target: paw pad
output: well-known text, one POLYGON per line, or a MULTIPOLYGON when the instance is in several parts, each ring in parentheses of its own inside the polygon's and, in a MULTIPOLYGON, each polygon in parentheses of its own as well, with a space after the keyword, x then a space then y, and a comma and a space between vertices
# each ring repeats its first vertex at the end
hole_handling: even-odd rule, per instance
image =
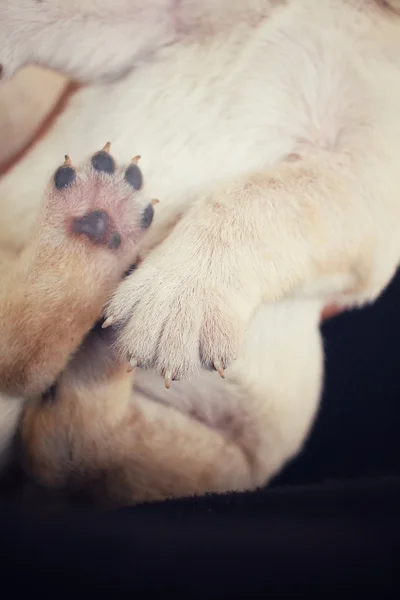
POLYGON ((121 237, 119 233, 118 232, 114 232, 112 235, 110 240, 108 244, 108 248, 112 250, 115 250, 119 248, 121 244, 121 237))
POLYGON ((143 178, 142 173, 137 163, 141 157, 137 156, 132 159, 131 164, 125 171, 125 179, 128 184, 136 190, 140 190, 143 184, 143 178))
POLYGON ((60 190, 66 188, 74 182, 76 178, 76 174, 74 169, 72 168, 70 158, 65 154, 65 161, 63 165, 56 170, 54 177, 54 184, 56 189, 60 190))
POLYGON ((145 229, 149 228, 153 220, 154 214, 154 209, 152 204, 150 203, 144 210, 142 216, 141 222, 141 226, 144 230, 145 229))
POLYGON ((115 170, 115 162, 110 153, 109 152, 111 145, 108 141, 102 150, 93 155, 91 162, 93 169, 99 172, 102 172, 110 174, 114 174, 115 170))
POLYGON ((109 236, 111 221, 107 212, 100 210, 95 210, 81 217, 75 218, 72 223, 72 232, 78 235, 84 235, 90 239, 94 244, 106 244, 108 240, 109 236))

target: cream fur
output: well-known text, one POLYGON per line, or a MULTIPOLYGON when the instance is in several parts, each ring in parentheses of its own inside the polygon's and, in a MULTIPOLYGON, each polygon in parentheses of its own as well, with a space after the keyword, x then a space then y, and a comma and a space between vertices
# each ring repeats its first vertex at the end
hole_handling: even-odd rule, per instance
POLYGON ((0 130, 4 141, 0 148, 0 173, 19 152, 23 151, 36 134, 57 103, 66 85, 66 79, 60 74, 37 67, 29 66, 16 73, 15 78, 0 86, 0 130))
POLYGON ((123 501, 203 491, 248 488, 266 483, 302 446, 313 420, 321 390, 323 357, 319 332, 319 315, 325 304, 358 305, 373 301, 391 280, 400 259, 400 175, 400 35, 399 2, 385 3, 368 0, 207 1, 183 0, 135 0, 62 2, 57 0, 0 1, 0 62, 9 76, 30 58, 91 83, 77 93, 50 133, 0 183, 2 210, 0 241, 5 252, 19 252, 29 239, 48 178, 66 151, 79 163, 110 138, 117 159, 140 153, 148 197, 161 198, 154 225, 142 248, 143 265, 119 287, 105 314, 123 323, 118 339, 118 351, 150 371, 138 370, 132 403, 148 423, 157 423, 166 406, 174 407, 166 416, 151 442, 139 441, 130 448, 139 462, 144 443, 149 454, 140 468, 146 473, 146 462, 164 460, 165 492, 152 494, 151 476, 144 492, 135 494, 134 476, 122 495, 123 501), (215 476, 202 485, 195 481, 168 484, 168 469, 187 452, 189 461, 179 467, 189 480, 192 464, 215 463, 215 476), (235 443, 245 455, 247 467, 238 467, 243 456, 224 466, 220 447, 210 430, 235 443), (184 433, 194 414, 200 428, 207 424, 206 444, 184 433), (159 373, 184 378, 165 391, 159 373), (226 367, 226 380, 202 368, 226 367))

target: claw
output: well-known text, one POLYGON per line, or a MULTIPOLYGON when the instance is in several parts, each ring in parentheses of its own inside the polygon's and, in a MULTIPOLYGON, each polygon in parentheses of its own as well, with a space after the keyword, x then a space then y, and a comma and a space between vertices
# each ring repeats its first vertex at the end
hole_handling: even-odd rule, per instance
POLYGON ((110 142, 107 142, 103 148, 102 150, 109 153, 110 152, 111 144, 110 142))
POLYGON ((102 328, 105 329, 109 327, 113 324, 115 319, 114 318, 113 316, 109 316, 109 317, 105 319, 102 325, 102 328))
POLYGON ((64 164, 63 166, 67 167, 71 167, 72 164, 71 161, 70 157, 67 155, 65 155, 65 159, 64 164))
POLYGON ((132 359, 132 357, 129 361, 128 373, 129 372, 131 372, 137 367, 138 363, 136 359, 132 359))
POLYGON ((152 199, 150 203, 151 203, 152 206, 154 206, 160 202, 158 199, 152 199))
POLYGON ((170 389, 172 380, 173 379, 172 374, 173 373, 169 370, 165 370, 164 373, 164 377, 165 385, 166 389, 170 389))
POLYGON ((131 164, 137 165, 140 159, 141 159, 141 155, 137 155, 131 159, 131 164))
POLYGON ((217 371, 221 378, 225 379, 225 375, 224 370, 220 361, 214 361, 213 365, 215 370, 217 371))

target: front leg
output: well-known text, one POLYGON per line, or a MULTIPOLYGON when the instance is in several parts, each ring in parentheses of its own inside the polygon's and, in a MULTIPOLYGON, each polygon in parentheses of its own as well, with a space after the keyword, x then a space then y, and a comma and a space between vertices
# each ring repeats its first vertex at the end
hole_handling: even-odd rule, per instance
MULTIPOLYGON (((329 155, 285 161, 265 173, 251 175, 230 184, 199 200, 177 225, 172 234, 148 257, 134 274, 122 283, 107 310, 107 315, 118 325, 120 354, 142 367, 155 368, 165 376, 167 388, 172 379, 194 375, 201 367, 214 368, 224 376, 224 369, 235 359, 253 314, 262 303, 277 301, 292 294, 321 295, 321 303, 350 302, 370 282, 375 248, 382 232, 378 218, 386 212, 383 205, 375 212, 373 183, 365 189, 362 165, 329 155)), ((387 279, 377 286, 382 288, 394 271, 395 260, 388 256, 387 279)))
POLYGON ((103 151, 96 153, 86 165, 74 169, 67 157, 63 166, 57 170, 50 185, 47 198, 34 240, 16 260, 1 265, 0 316, 0 392, 26 397, 41 393, 53 383, 100 315, 106 302, 129 266, 135 259, 140 241, 151 222, 153 208, 140 190, 141 178, 138 166, 133 164, 126 168, 118 168, 109 152, 108 144, 103 151))

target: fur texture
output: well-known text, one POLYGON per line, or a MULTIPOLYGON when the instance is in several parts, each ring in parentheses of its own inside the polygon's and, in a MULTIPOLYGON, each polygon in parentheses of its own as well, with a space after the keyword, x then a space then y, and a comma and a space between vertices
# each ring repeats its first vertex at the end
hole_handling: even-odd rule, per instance
MULTIPOLYGON (((79 489, 84 485, 99 499, 117 504, 187 494, 250 488, 265 484, 302 446, 315 416, 323 378, 323 356, 318 326, 321 312, 327 305, 358 306, 374 300, 390 281, 399 263, 400 184, 397 170, 400 153, 400 3, 365 0, 238 0, 176 0, 58 1, 0 1, 0 62, 7 77, 30 59, 85 82, 47 135, 1 181, 2 218, 0 244, 11 260, 30 245, 47 180, 65 151, 80 163, 109 138, 117 160, 126 160, 127 152, 141 154, 147 197, 161 198, 154 223, 140 247, 142 263, 117 289, 103 314, 114 322, 112 359, 107 350, 111 340, 92 331, 66 369, 52 366, 57 382, 55 397, 45 404, 40 395, 29 402, 22 420, 21 435, 26 465, 46 485, 79 489), (127 358, 139 367, 133 375, 120 367, 127 358), (213 369, 226 372, 223 381, 213 369)), ((47 313, 48 296, 62 304, 59 288, 49 286, 37 293, 28 306, 32 316, 47 313)), ((0 322, 15 325, 20 308, 9 301, 0 322)), ((105 288, 98 280, 90 295, 96 308, 105 288)), ((19 331, 17 355, 23 355, 26 333, 19 331)), ((78 319, 80 294, 69 314, 78 319)), ((6 281, 5 291, 12 295, 15 283, 6 281)), ((44 277, 51 265, 39 265, 44 277)))

